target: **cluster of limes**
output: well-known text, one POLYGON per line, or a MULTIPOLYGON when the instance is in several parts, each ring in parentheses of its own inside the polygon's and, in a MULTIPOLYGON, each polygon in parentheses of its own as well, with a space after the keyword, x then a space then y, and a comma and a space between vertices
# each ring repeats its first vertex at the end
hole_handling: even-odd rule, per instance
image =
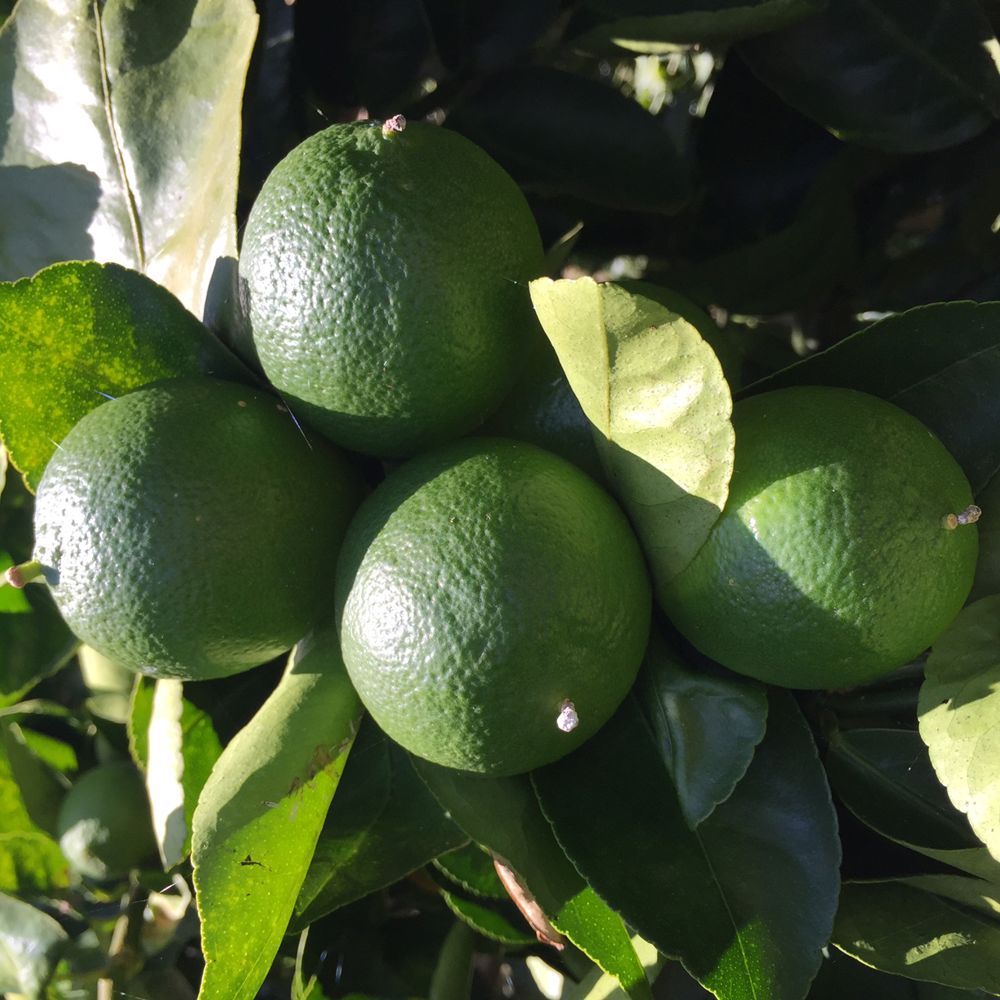
MULTIPOLYGON (((49 465, 38 492, 36 558, 68 623, 80 638, 123 665, 156 676, 202 679, 241 671, 280 653, 329 616, 336 616, 349 675, 376 721, 410 751, 441 764, 495 775, 525 771, 561 757, 604 724, 631 688, 648 642, 652 601, 646 558, 616 500, 574 464, 534 445, 500 437, 469 436, 508 395, 536 335, 526 283, 543 269, 541 242, 531 212, 512 180, 477 147, 446 129, 394 120, 329 127, 294 150, 269 176, 249 217, 238 271, 243 342, 270 383, 264 390, 205 378, 157 383, 98 407, 70 432, 49 465), (352 453, 404 461, 368 495, 352 453)), ((736 406, 737 458, 729 504, 688 569, 657 589, 663 609, 698 648, 731 668, 794 687, 838 686, 871 678, 917 655, 955 615, 971 584, 976 555, 975 529, 951 530, 972 499, 961 470, 926 428, 888 403, 844 390, 798 389, 755 396, 736 406)))

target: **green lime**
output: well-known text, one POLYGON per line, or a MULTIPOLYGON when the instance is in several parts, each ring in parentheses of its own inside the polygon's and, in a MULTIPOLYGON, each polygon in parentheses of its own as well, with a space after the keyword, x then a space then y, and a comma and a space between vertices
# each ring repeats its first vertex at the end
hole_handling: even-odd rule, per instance
POLYGON ((485 152, 455 132, 417 122, 395 132, 371 121, 332 126, 296 147, 269 175, 249 215, 239 266, 241 306, 260 365, 295 412, 344 447, 384 457, 402 457, 470 431, 489 414, 512 384, 533 319, 526 281, 539 273, 544 262, 538 229, 519 188, 485 152))
POLYGON ((159 383, 107 402, 83 418, 65 437, 43 474, 35 506, 35 553, 66 623, 81 640, 122 666, 148 674, 198 680, 234 673, 264 662, 293 645, 324 614, 324 584, 362 489, 354 469, 322 439, 307 440, 284 407, 270 395, 235 384, 200 377, 159 383))
POLYGON ((875 397, 844 388, 798 387, 753 396, 735 405, 733 420, 736 432, 736 460, 727 505, 708 539, 689 566, 660 593, 665 608, 678 629, 702 652, 732 669, 769 682, 797 688, 839 688, 869 681, 910 661, 935 640, 959 611, 970 589, 977 559, 977 529, 971 525, 948 527, 947 515, 962 515, 972 502, 971 489, 957 462, 923 424, 899 408, 875 397))
POLYGON ((57 830, 60 846, 71 867, 80 874, 98 880, 119 878, 157 852, 151 824, 150 809, 144 782, 140 772, 128 761, 118 761, 93 768, 80 777, 66 794, 59 811, 57 830))
POLYGON ((650 622, 650 586, 639 546, 623 513, 606 493, 575 466, 532 445, 500 439, 469 439, 413 459, 382 483, 360 509, 349 530, 337 568, 337 602, 344 658, 354 686, 377 723, 404 748, 433 762, 464 770, 493 774, 514 774, 551 762, 578 746, 609 718, 631 686, 644 653, 650 622))

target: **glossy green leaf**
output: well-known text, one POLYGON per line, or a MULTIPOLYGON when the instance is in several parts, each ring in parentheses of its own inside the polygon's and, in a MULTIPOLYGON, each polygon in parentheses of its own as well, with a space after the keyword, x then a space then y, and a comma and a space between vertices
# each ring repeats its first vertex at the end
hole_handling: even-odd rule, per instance
MULTIPOLYGON (((598 968, 593 968, 578 982, 566 981, 560 1000, 622 1000, 625 996, 616 980, 598 968)), ((658 981, 658 976, 666 961, 653 945, 633 934, 632 940, 633 946, 651 984, 658 981)), ((672 1000, 691 1000, 681 995, 670 992, 666 995, 672 1000)), ((662 996, 662 991, 656 994, 662 996)))
POLYGON ((223 749, 209 714, 198 708, 185 697, 182 683, 174 680, 154 680, 144 677, 137 679, 132 698, 128 724, 131 753, 145 773, 154 831, 164 867, 171 868, 185 858, 190 851, 193 816, 200 793, 223 749))
POLYGON ((46 892, 69 884, 70 878, 67 863, 55 839, 39 827, 29 812, 23 788, 19 783, 8 752, 8 739, 0 743, 0 891, 22 894, 33 892, 46 892))
POLYGON ((69 781, 33 752, 29 746, 23 728, 17 723, 12 721, 0 726, 0 739, 14 779, 20 788, 24 804, 32 820, 41 830, 58 839, 58 815, 63 798, 69 787, 69 781))
POLYGON ((964 609, 933 647, 926 668, 918 706, 920 736, 928 746, 931 763, 955 807, 967 815, 973 830, 996 860, 1000 861, 1000 596, 982 599, 964 609))
POLYGON ((488 778, 445 768, 414 758, 415 767, 442 805, 471 838, 512 870, 529 899, 539 906, 552 925, 592 959, 600 968, 613 975, 627 994, 635 1000, 649 997, 649 986, 621 918, 603 902, 584 881, 562 851, 540 809, 528 777, 488 778))
POLYGON ((823 7, 821 0, 715 0, 672 4, 670 13, 663 13, 663 5, 645 0, 591 0, 587 5, 601 19, 600 23, 584 33, 570 37, 568 41, 575 48, 600 52, 613 51, 617 48, 639 53, 666 53, 686 44, 728 42, 783 28, 823 7))
POLYGON ((755 73, 787 102, 846 141, 895 152, 923 152, 954 145, 982 132, 1000 112, 1000 77, 997 72, 998 42, 977 0, 839 0, 818 13, 784 29, 743 43, 740 51, 755 73))
POLYGON ((589 278, 554 281, 544 278, 531 282, 532 301, 540 321, 556 351, 568 381, 591 424, 600 456, 612 488, 630 515, 658 584, 662 587, 686 566, 708 536, 726 501, 734 454, 730 393, 717 358, 693 325, 662 304, 612 285, 599 285, 589 278))
POLYGON ((976 492, 983 487, 1000 467, 1000 399, 994 390, 1000 375, 1000 303, 948 302, 915 308, 872 324, 825 351, 754 384, 753 391, 764 391, 797 384, 842 386, 868 392, 888 400, 915 415, 932 429, 963 467, 976 492))
POLYGON ((992 994, 1000 993, 1000 924, 941 897, 898 881, 844 884, 832 941, 839 948, 859 961, 889 973, 964 989, 983 989, 992 994))
POLYGON ((992 919, 1000 918, 1000 882, 991 882, 981 879, 955 875, 936 874, 909 876, 895 880, 901 884, 922 890, 952 901, 992 919))
POLYGON ((970 603, 981 598, 1000 594, 1000 475, 994 475, 986 486, 976 493, 976 501, 983 513, 977 525, 979 536, 979 552, 974 583, 968 601, 970 603))
POLYGON ((750 765, 755 749, 765 735, 768 704, 765 688, 754 681, 729 674, 716 674, 689 666, 676 656, 657 635, 653 637, 635 689, 646 719, 673 784, 685 820, 692 829, 708 817, 717 805, 727 799, 750 765))
POLYGON ((541 66, 530 66, 492 75, 465 101, 455 105, 447 124, 485 148, 524 188, 549 196, 565 196, 616 209, 673 213, 691 196, 686 168, 669 133, 653 115, 609 85, 576 74, 541 66))
POLYGON ((277 688, 249 724, 228 744, 203 789, 194 815, 192 853, 206 967, 199 994, 200 1000, 219 1000, 254 995, 265 977, 283 937, 359 723, 361 709, 343 665, 335 630, 331 626, 299 643, 277 688))
POLYGON ((22 0, 0 31, 0 99, 3 103, 0 202, 0 277, 9 280, 26 276, 54 262, 77 259, 120 263, 140 270, 175 293, 190 310, 201 316, 218 259, 235 256, 235 210, 243 86, 258 21, 251 0, 186 0, 182 3, 138 3, 116 0, 96 5, 88 0, 22 0))
POLYGON ((467 892, 482 898, 504 900, 509 898, 497 873, 492 859, 489 854, 476 844, 471 843, 461 848, 443 854, 434 860, 434 867, 467 892))
POLYGON ((299 928, 344 905, 387 886, 430 862, 434 857, 464 844, 468 838, 450 819, 414 772, 408 755, 384 735, 366 715, 316 846, 314 855, 296 900, 293 927, 299 928))
POLYGON ((252 378, 235 358, 168 292, 140 274, 115 265, 72 262, 54 265, 30 279, 0 285, 0 431, 13 463, 23 474, 30 488, 35 489, 51 454, 74 423, 105 400, 158 379, 200 373, 241 380, 252 378))
POLYGON ((918 981, 885 973, 865 965, 837 949, 831 949, 806 1000, 867 1000, 871 998, 879 1000, 970 1000, 970 992, 938 984, 918 981))
POLYGON ((25 902, 0 893, 0 991, 32 997, 41 996, 63 952, 69 944, 69 936, 53 918, 25 902))
POLYGON ((513 912, 501 912, 499 908, 492 908, 480 902, 466 898, 451 892, 443 891, 441 895, 444 902, 462 921, 485 937, 512 946, 529 946, 537 943, 537 938, 512 905, 513 912))
POLYGON ((1000 882, 1000 865, 976 839, 965 816, 954 808, 931 766, 925 747, 916 731, 894 729, 857 729, 833 734, 825 766, 838 797, 860 820, 882 835, 913 850, 976 876, 1000 882))
POLYGON ((723 1000, 800 1000, 816 972, 831 929, 839 885, 840 849, 830 795, 808 728, 788 693, 771 693, 767 732, 748 770, 731 795, 694 832, 688 828, 667 771, 636 701, 630 698, 597 736, 557 764, 536 771, 533 777, 544 810, 568 855, 598 893, 619 911, 630 926, 667 956, 679 958, 689 973, 723 1000))

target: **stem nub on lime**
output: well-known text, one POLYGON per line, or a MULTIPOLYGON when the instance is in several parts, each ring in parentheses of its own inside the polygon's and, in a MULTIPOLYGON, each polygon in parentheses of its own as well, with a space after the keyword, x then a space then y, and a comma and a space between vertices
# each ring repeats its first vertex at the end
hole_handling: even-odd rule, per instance
POLYGON ((298 415, 346 448, 385 457, 403 457, 468 432, 497 406, 513 382, 530 331, 536 329, 526 285, 544 266, 541 242, 534 219, 517 185, 484 151, 455 132, 420 122, 386 129, 371 121, 333 126, 298 145, 268 176, 249 215, 239 263, 240 303, 246 335, 266 375, 298 415))
POLYGON ((957 523, 973 498, 961 468, 934 435, 912 415, 874 396, 840 388, 798 387, 765 393, 739 402, 734 409, 736 460, 727 505, 704 546, 684 571, 660 591, 661 601, 677 628, 702 652, 732 669, 772 683, 799 688, 840 688, 872 680, 914 659, 950 624, 970 591, 979 547, 975 525, 957 523))
POLYGON ((337 602, 344 659, 355 688, 377 723, 407 750, 438 764, 480 773, 514 774, 551 762, 578 746, 609 718, 633 684, 646 644, 650 621, 651 591, 641 551, 624 514, 604 491, 573 465, 532 445, 500 439, 468 439, 414 459, 392 474, 362 506, 348 531, 337 569, 337 602))
POLYGON ((324 586, 351 515, 364 490, 348 461, 318 437, 308 441, 276 398, 240 385, 200 377, 156 383, 103 404, 83 418, 62 441, 41 479, 35 509, 36 554, 65 622, 81 640, 121 665, 150 675, 198 680, 230 674, 258 665, 287 649, 315 625, 325 611, 324 586))

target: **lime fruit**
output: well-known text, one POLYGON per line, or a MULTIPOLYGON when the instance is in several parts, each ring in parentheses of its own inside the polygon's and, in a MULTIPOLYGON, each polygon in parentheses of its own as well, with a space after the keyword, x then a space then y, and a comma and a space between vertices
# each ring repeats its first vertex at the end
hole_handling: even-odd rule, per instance
POLYGON ((800 688, 839 688, 869 681, 910 661, 933 642, 957 614, 971 588, 977 557, 977 529, 972 525, 946 526, 947 515, 961 515, 972 502, 971 488, 956 461, 920 421, 888 402, 853 390, 824 387, 794 387, 750 397, 735 406, 736 455, 728 502, 707 541, 686 569, 660 592, 662 603, 677 628, 702 652, 733 670, 776 684, 800 688))
POLYGON ((361 482, 347 460, 321 440, 307 441, 283 406, 271 396, 237 384, 195 377, 155 384, 101 405, 86 416, 67 434, 43 474, 35 504, 35 554, 68 627, 83 641, 121 666, 155 676, 198 680, 246 670, 286 650, 318 621, 326 610, 322 594, 349 519, 362 494, 361 482))
POLYGON ((260 366, 294 411, 340 445, 383 457, 403 457, 471 430, 489 414, 513 383, 526 335, 534 322, 526 283, 542 269, 543 255, 536 223, 518 187, 487 154, 457 133, 418 122, 395 132, 371 121, 332 126, 296 147, 268 176, 248 218, 239 265, 241 310, 260 366))
POLYGON ((127 760, 96 766, 80 777, 66 794, 58 815, 57 832, 61 849, 73 869, 80 874, 98 880, 119 878, 156 852, 145 785, 140 772, 127 760))
POLYGON ((651 609, 650 587, 640 548, 623 513, 601 488, 569 462, 527 443, 479 437, 414 458, 388 478, 361 507, 347 534, 337 571, 337 604, 345 664, 359 695, 377 723, 403 747, 433 763, 498 776, 526 771, 561 757, 595 732, 617 708, 635 678, 647 642, 651 609))

